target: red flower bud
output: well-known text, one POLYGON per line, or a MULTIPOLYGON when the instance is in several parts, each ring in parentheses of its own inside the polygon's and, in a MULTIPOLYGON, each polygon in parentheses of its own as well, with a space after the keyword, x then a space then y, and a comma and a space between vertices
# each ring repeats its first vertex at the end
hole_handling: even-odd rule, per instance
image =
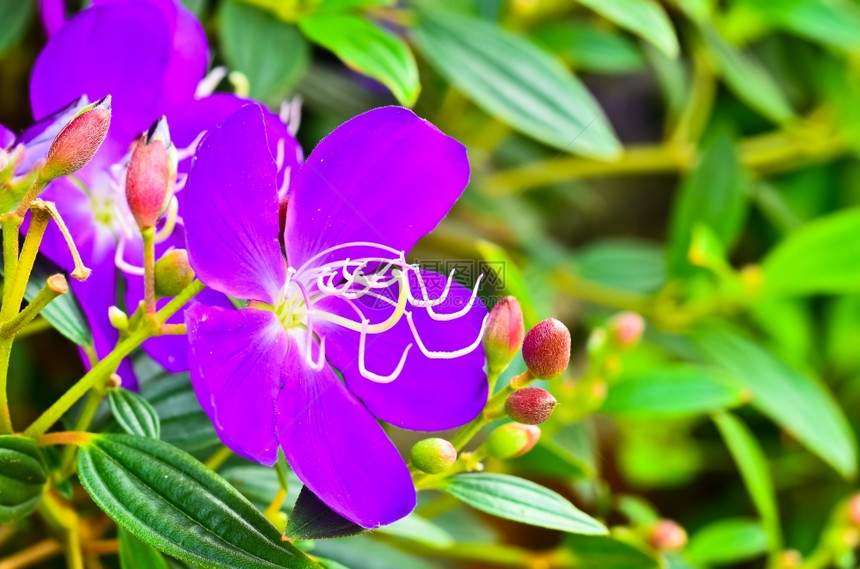
POLYGON ((110 125, 111 113, 111 98, 109 94, 104 98, 83 108, 59 133, 54 140, 47 154, 46 161, 39 174, 41 180, 46 182, 75 172, 81 168, 90 161, 106 137, 110 125))
POLYGON ((513 392, 506 401, 505 405, 508 415, 517 422, 529 425, 537 425, 543 423, 550 417, 557 402, 554 396, 544 389, 539 387, 527 387, 513 392))
POLYGON ((424 472, 431 474, 437 474, 443 472, 452 466, 457 458, 457 452, 453 445, 447 440, 439 438, 429 438, 420 441, 413 446, 410 453, 411 460, 415 467, 424 472))
POLYGON ((129 164, 126 181, 126 196, 131 211, 138 225, 142 229, 154 226, 166 208, 174 192, 177 167, 177 154, 174 146, 170 141, 166 119, 162 116, 150 129, 135 146, 129 164))
POLYGON ((848 508, 848 512, 849 522, 854 526, 860 527, 860 493, 858 493, 853 495, 849 502, 848 508))
POLYGON ((484 443, 484 447, 488 455, 497 458, 513 458, 523 455, 534 447, 540 438, 541 432, 540 428, 536 426, 517 423, 509 423, 499 427, 492 432, 484 443))
POLYGON ((651 546, 658 550, 675 550, 683 548, 687 542, 687 535, 685 530, 673 520, 663 519, 657 522, 650 530, 648 539, 651 546))
POLYGON ((189 262, 187 251, 183 249, 172 249, 164 254, 155 264, 154 276, 155 282, 155 292, 158 297, 172 297, 178 294, 194 280, 195 274, 189 262))
POLYGON ((569 330, 558 320, 550 318, 539 323, 526 334, 523 346, 523 357, 529 370, 534 377, 543 379, 557 376, 564 372, 568 365, 570 359, 571 339, 569 330))
POLYGON ((639 314, 632 312, 622 312, 614 317, 610 327, 618 344, 623 347, 631 347, 638 343, 645 329, 645 324, 644 320, 639 314))
POLYGON ((487 356, 489 371, 495 375, 507 367, 520 349, 523 343, 524 333, 523 317, 520 305, 516 298, 512 296, 507 296, 494 306, 489 315, 483 340, 484 349, 487 356))

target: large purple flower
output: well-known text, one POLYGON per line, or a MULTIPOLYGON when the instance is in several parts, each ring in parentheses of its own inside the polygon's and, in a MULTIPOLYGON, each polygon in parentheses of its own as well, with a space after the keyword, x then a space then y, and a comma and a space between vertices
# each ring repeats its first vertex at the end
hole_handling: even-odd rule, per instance
MULTIPOLYGON (((176 0, 94 0, 93 5, 66 21, 62 1, 46 0, 40 5, 51 36, 36 63, 31 78, 31 101, 35 118, 42 118, 83 95, 93 101, 110 93, 113 100, 113 117, 107 139, 92 161, 72 179, 57 180, 43 194, 43 198, 55 201, 93 275, 85 282, 71 284, 93 328, 96 354, 103 357, 114 345, 118 335, 108 322, 108 306, 124 304, 116 296, 118 279, 127 279, 127 304, 132 311, 142 297, 142 241, 125 199, 125 177, 129 148, 136 138, 163 114, 168 118, 172 141, 180 149, 180 173, 188 171, 192 151, 201 134, 246 104, 246 100, 225 93, 197 99, 194 92, 206 72, 208 53, 205 34, 197 19, 176 0)), ((185 338, 167 337, 150 340, 143 347, 172 372, 187 369, 185 338)), ((277 118, 267 113, 268 134, 284 146, 282 170, 287 172, 300 160, 295 143, 277 118)), ((73 263, 59 231, 49 227, 41 250, 66 269, 73 263)), ((157 254, 184 244, 182 221, 183 199, 179 192, 179 223, 173 232, 160 235, 157 254)), ((120 374, 132 385, 134 378, 127 364, 120 374)), ((207 301, 229 305, 222 295, 210 295, 207 301)))
POLYGON ((413 430, 442 430, 462 425, 477 415, 486 401, 485 358, 478 347, 487 312, 475 293, 442 276, 405 263, 405 253, 441 220, 465 188, 470 172, 464 147, 406 109, 391 107, 370 111, 343 124, 321 142, 293 178, 289 188, 285 234, 286 262, 280 246, 276 165, 260 107, 250 104, 208 134, 200 145, 188 180, 186 224, 188 251, 197 276, 211 288, 250 302, 241 310, 195 305, 186 311, 192 382, 199 398, 225 444, 249 459, 273 465, 280 446, 300 479, 335 512, 367 528, 393 522, 413 510, 416 494, 405 464, 375 418, 413 430))

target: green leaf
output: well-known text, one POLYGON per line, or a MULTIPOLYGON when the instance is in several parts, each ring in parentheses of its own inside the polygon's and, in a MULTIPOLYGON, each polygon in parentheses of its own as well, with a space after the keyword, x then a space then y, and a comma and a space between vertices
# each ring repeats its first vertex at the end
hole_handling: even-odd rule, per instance
POLYGON ((601 411, 618 414, 635 414, 647 416, 682 416, 706 413, 739 405, 746 399, 744 391, 738 383, 724 374, 714 370, 697 366, 688 365, 668 368, 654 369, 644 374, 612 384, 601 411))
POLYGON ((488 275, 487 279, 492 287, 498 290, 500 284, 503 294, 514 296, 520 303, 526 327, 530 328, 539 322, 540 317, 531 299, 531 294, 529 288, 526 284, 522 272, 515 262, 504 249, 493 243, 483 240, 479 240, 474 243, 476 248, 494 275, 488 275))
POLYGON ((250 87, 250 97, 275 105, 285 98, 305 72, 309 63, 309 51, 307 43, 296 26, 279 20, 275 15, 257 7, 235 0, 225 0, 219 12, 219 35, 224 57, 229 67, 247 76, 250 87))
MULTIPOLYGON (((224 479, 238 490, 262 511, 271 503, 272 499, 281 488, 279 478, 275 468, 254 464, 245 464, 243 465, 229 467, 220 472, 224 479)), ((291 510, 296 502, 302 484, 292 471, 288 471, 288 484, 289 492, 282 509, 291 510)))
POLYGON ((745 518, 722 519, 704 527, 694 534, 685 550, 685 555, 690 562, 699 565, 724 564, 732 564, 756 558, 767 552, 768 548, 768 534, 762 527, 759 521, 745 518))
POLYGON ((782 541, 778 508, 775 491, 767 458, 751 431, 741 420, 729 413, 715 414, 713 419, 723 438, 741 474, 745 485, 762 520, 763 525, 770 536, 770 545, 777 551, 782 541))
POLYGON ((583 85, 554 58, 527 40, 484 20, 453 15, 421 13, 413 33, 413 40, 431 65, 452 84, 474 100, 482 109, 506 122, 521 132, 558 149, 600 158, 614 158, 621 148, 603 111, 583 85))
POLYGON ((141 393, 152 405, 160 419, 161 439, 188 452, 193 452, 212 447, 220 443, 220 439, 214 429, 211 421, 202 409, 192 388, 188 374, 177 374, 169 376, 162 376, 144 384, 141 389, 141 393))
POLYGON ((454 544, 455 540, 452 535, 437 525, 415 513, 413 513, 392 524, 378 528, 377 532, 408 540, 438 548, 445 548, 454 544))
POLYGON ((513 476, 500 474, 463 474, 444 479, 438 488, 477 509, 493 515, 531 525, 569 532, 594 535, 607 533, 605 526, 579 510, 562 496, 533 482, 513 476))
POLYGON ((121 569, 137 569, 143 567, 147 569, 169 569, 169 566, 162 554, 151 546, 141 541, 123 528, 118 528, 119 556, 120 565, 121 569))
POLYGON ((671 22, 662 7, 654 0, 578 0, 584 5, 620 26, 640 36, 651 43, 662 51, 668 56, 673 58, 677 57, 679 50, 678 40, 671 22))
POLYGON ((725 246, 731 245, 737 238, 745 216, 747 203, 746 194, 748 179, 742 169, 729 136, 721 134, 704 151, 698 165, 684 181, 675 201, 670 223, 668 255, 669 273, 678 276, 689 275, 692 269, 688 257, 694 228, 700 224, 708 226, 725 246))
POLYGON ((841 50, 852 52, 860 51, 860 10, 854 2, 840 0, 770 0, 766 2, 745 0, 742 4, 765 17, 768 22, 801 37, 841 50))
POLYGON ((108 401, 112 414, 124 431, 133 435, 155 438, 160 438, 160 423, 157 413, 149 402, 138 394, 122 388, 108 390, 108 401))
POLYGON ((15 0, 0 2, 0 36, 0 56, 16 46, 23 36, 32 20, 32 17, 35 12, 36 0, 15 0))
POLYGON ((582 278, 612 288, 632 293, 645 294, 655 293, 666 284, 666 266, 664 249, 660 246, 646 241, 627 239, 609 239, 596 242, 582 249, 575 259, 578 274, 582 278))
POLYGON ((841 409, 823 384, 816 379, 794 369, 773 355, 743 337, 726 330, 716 329, 706 329, 694 334, 693 339, 708 359, 728 372, 752 392, 754 405, 812 451, 826 461, 845 477, 852 477, 856 472, 857 454, 856 443, 850 427, 841 409))
POLYGON ((542 28, 535 34, 534 39, 578 68, 599 73, 622 73, 640 70, 643 66, 644 60, 637 46, 626 37, 586 25, 569 22, 561 22, 542 28))
POLYGON ((839 294, 860 291, 860 242, 857 238, 860 233, 860 208, 852 208, 822 217, 806 224, 791 234, 766 256, 762 264, 764 272, 764 295, 779 295, 839 294))
POLYGON ((0 525, 26 517, 36 509, 41 499, 43 488, 47 480, 47 474, 45 464, 35 440, 18 435, 0 435, 0 525))
POLYGON ((610 537, 579 535, 568 535, 565 541, 567 555, 571 558, 568 566, 580 569, 658 569, 660 566, 656 560, 642 551, 627 543, 610 537))
POLYGON ((741 51, 721 38, 713 29, 705 27, 702 31, 705 43, 715 59, 724 80, 737 97, 762 114, 777 123, 784 123, 794 118, 794 113, 786 98, 778 85, 766 68, 752 56, 741 51))
POLYGON ((348 66, 381 82, 388 87, 402 105, 413 106, 420 92, 420 86, 416 62, 410 49, 404 41, 357 16, 341 14, 323 14, 304 18, 299 21, 300 30, 312 41, 333 52, 348 66))
POLYGON ((178 559, 211 569, 243 567, 249 569, 266 568, 310 569, 317 566, 292 545, 281 540, 281 535, 250 502, 221 478, 188 454, 160 440, 126 435, 95 435, 79 449, 77 463, 78 475, 84 487, 98 506, 108 514, 117 524, 142 541, 178 559))

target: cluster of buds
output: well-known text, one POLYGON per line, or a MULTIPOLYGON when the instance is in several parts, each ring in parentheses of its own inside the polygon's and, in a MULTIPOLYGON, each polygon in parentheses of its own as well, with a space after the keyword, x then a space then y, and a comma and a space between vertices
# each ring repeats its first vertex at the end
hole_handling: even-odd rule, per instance
POLYGON ((482 446, 488 456, 501 459, 514 458, 521 456, 530 451, 537 443, 542 433, 538 426, 518 423, 508 423, 493 430, 482 446))
POLYGON ((174 198, 178 161, 178 154, 171 141, 166 119, 162 117, 137 141, 132 152, 126 177, 126 195, 130 211, 141 230, 154 227, 174 198))

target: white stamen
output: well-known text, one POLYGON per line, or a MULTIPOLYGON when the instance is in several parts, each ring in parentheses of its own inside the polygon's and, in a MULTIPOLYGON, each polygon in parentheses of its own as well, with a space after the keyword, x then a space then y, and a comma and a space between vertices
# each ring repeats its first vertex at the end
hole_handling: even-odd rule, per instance
POLYGON ((131 264, 124 260, 124 251, 126 242, 127 241, 120 236, 117 245, 114 258, 115 264, 121 271, 128 274, 138 276, 144 276, 144 271, 143 267, 139 267, 131 264))
POLYGON ((171 236, 174 229, 175 229, 178 210, 178 201, 176 195, 172 196, 167 208, 165 215, 165 222, 162 228, 158 231, 154 237, 154 240, 156 244, 164 242, 171 236))
POLYGON ((438 321, 448 321, 457 319, 463 316, 470 311, 477 297, 478 289, 483 276, 481 273, 476 280, 472 293, 468 302, 462 309, 456 312, 444 314, 435 313, 433 310, 433 305, 427 306, 427 312, 431 319, 438 321))
POLYGON ((228 72, 227 68, 223 66, 216 66, 199 82, 195 92, 195 98, 198 99, 203 98, 212 94, 219 83, 227 76, 228 72))
POLYGON ((434 359, 454 359, 470 353, 481 344, 485 327, 490 315, 486 315, 483 319, 481 329, 475 341, 470 345, 461 349, 452 351, 432 351, 427 349, 420 337, 413 320, 411 312, 406 311, 405 315, 413 336, 421 351, 427 358, 434 359))
POLYGON ((368 321, 363 318, 360 332, 359 347, 359 355, 358 360, 360 373, 365 378, 378 383, 391 383, 399 376, 405 364, 407 355, 414 344, 411 343, 406 347, 394 371, 390 374, 385 376, 377 374, 368 370, 365 363, 366 347, 366 338, 368 331, 368 321))

